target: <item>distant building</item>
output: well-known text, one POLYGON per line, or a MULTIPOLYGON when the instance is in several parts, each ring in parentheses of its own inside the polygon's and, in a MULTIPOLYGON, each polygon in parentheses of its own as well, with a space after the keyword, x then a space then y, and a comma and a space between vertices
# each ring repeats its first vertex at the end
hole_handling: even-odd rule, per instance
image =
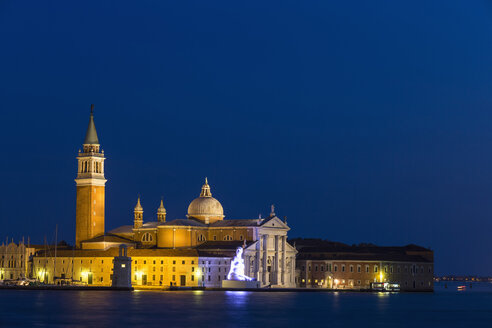
POLYGON ((82 150, 78 155, 76 219, 76 248, 72 250, 59 250, 56 261, 44 251, 38 252, 34 258, 32 274, 40 280, 52 283, 70 278, 91 285, 110 286, 112 280, 113 258, 118 255, 118 246, 125 245, 128 249, 128 255, 132 260, 132 284, 138 286, 220 286, 221 282, 226 276, 237 247, 244 246, 245 274, 258 280, 262 286, 287 287, 295 287, 295 262, 296 250, 287 241, 287 234, 290 229, 287 223, 277 217, 272 206, 271 214, 267 218, 251 219, 225 219, 224 211, 220 202, 212 196, 211 189, 206 177, 199 196, 190 203, 186 218, 169 220, 162 200, 156 211, 155 218, 145 221, 140 196, 134 209, 133 224, 119 227, 105 234, 105 200, 104 153, 101 148, 95 127, 92 107, 90 119, 82 150))
POLYGON ((432 291, 434 270, 433 265, 433 251, 416 245, 409 245, 401 247, 382 247, 371 245, 350 246, 345 244, 319 240, 299 240, 294 241, 299 252, 296 261, 296 283, 298 287, 317 288, 350 289, 369 289, 372 282, 382 282, 399 283, 402 291, 432 291))
POLYGON ((0 280, 13 280, 25 278, 28 278, 32 269, 30 259, 35 253, 38 247, 24 244, 24 242, 14 243, 13 241, 10 243, 0 245, 0 280))

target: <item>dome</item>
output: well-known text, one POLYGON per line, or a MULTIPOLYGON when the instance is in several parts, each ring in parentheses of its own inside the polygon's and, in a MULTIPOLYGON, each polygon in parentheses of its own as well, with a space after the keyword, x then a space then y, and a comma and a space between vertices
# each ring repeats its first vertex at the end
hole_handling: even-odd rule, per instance
POLYGON ((188 218, 194 218, 202 221, 207 224, 215 222, 224 219, 223 208, 219 201, 212 197, 211 191, 206 177, 205 183, 202 187, 201 193, 199 197, 193 200, 190 204, 188 208, 188 218))

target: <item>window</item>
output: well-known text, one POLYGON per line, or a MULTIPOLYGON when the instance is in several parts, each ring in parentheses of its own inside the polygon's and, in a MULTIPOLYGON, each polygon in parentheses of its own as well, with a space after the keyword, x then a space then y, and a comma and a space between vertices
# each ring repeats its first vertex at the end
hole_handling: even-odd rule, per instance
POLYGON ((176 264, 176 260, 173 260, 173 264, 176 264))
POLYGON ((191 261, 191 264, 194 264, 194 261, 191 261))
POLYGON ((361 271, 361 267, 359 264, 357 267, 357 272, 360 273, 361 271))
POLYGON ((208 281, 211 281, 211 276, 209 274, 208 278, 208 281))
POLYGON ((366 273, 369 273, 369 267, 367 264, 365 268, 366 269, 366 273))
POLYGON ((324 271, 324 267, 322 264, 320 267, 321 272, 322 271, 324 271))
POLYGON ((163 264, 163 260, 161 260, 161 264, 163 264))
POLYGON ((146 260, 144 260, 144 264, 146 264, 146 260))
POLYGON ((160 275, 160 281, 164 280, 163 279, 163 275, 160 275))
POLYGON ((172 276, 172 281, 175 281, 175 275, 172 276))
POLYGON ((192 267, 191 270, 191 272, 194 272, 194 267, 192 267))
POLYGON ((243 235, 240 235, 239 237, 240 241, 243 241, 244 238, 243 235))
POLYGON ((338 270, 338 266, 336 265, 334 265, 334 272, 337 272, 338 270))
POLYGON ((191 281, 194 281, 194 275, 191 275, 191 281))
POLYGON ((155 275, 153 275, 152 278, 153 281, 155 281, 155 275))
POLYGON ((352 264, 351 266, 350 264, 350 272, 353 272, 353 268, 354 269, 352 264))
POLYGON ((174 273, 176 271, 176 267, 173 267, 172 270, 174 273))
POLYGON ((199 234, 197 238, 199 242, 203 242, 207 240, 206 239, 204 235, 203 234, 199 234))
POLYGON ((214 242, 215 241, 217 240, 217 236, 215 234, 213 237, 214 242))
POLYGON ((386 265, 384 268, 384 272, 387 273, 388 272, 388 268, 386 265))
POLYGON ((318 269, 318 265, 315 265, 315 270, 317 273, 318 269))
POLYGON ((153 241, 153 237, 152 234, 147 232, 148 233, 144 233, 141 240, 143 242, 151 242, 153 241))
POLYGON ((227 235, 225 236, 224 237, 224 241, 232 241, 233 240, 232 236, 228 235, 227 235))
POLYGON ((378 271, 378 267, 376 264, 374 267, 374 272, 377 273, 378 271))
POLYGON ((345 265, 342 265, 342 272, 345 272, 345 265))
POLYGON ((154 259, 153 262, 154 266, 156 263, 156 261, 154 259))
POLYGON ((184 259, 182 262, 183 266, 185 263, 184 259))
POLYGON ((390 273, 393 273, 393 266, 390 266, 390 273))

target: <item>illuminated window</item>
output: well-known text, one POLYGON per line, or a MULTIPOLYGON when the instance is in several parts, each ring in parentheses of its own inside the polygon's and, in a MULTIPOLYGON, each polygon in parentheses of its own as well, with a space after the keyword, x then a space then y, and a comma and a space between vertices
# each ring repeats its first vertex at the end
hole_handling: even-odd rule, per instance
POLYGON ((124 268, 126 267, 126 264, 122 264, 121 267, 124 268))
POLYGON ((153 237, 152 234, 147 232, 148 233, 144 233, 141 240, 143 242, 151 242, 153 241, 153 237))

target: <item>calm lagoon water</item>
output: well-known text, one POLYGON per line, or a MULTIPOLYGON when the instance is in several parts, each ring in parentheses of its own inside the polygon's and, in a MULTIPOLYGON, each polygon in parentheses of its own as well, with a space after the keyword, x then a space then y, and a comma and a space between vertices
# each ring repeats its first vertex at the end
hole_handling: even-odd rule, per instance
POLYGON ((462 292, 456 291, 456 284, 449 284, 446 290, 443 284, 437 284, 435 293, 412 293, 390 294, 368 293, 319 293, 215 292, 190 291, 186 292, 160 292, 142 291, 130 292, 88 291, 30 291, 0 290, 0 327, 265 327, 414 327, 492 327, 492 284, 482 283, 474 284, 472 289, 462 292))

